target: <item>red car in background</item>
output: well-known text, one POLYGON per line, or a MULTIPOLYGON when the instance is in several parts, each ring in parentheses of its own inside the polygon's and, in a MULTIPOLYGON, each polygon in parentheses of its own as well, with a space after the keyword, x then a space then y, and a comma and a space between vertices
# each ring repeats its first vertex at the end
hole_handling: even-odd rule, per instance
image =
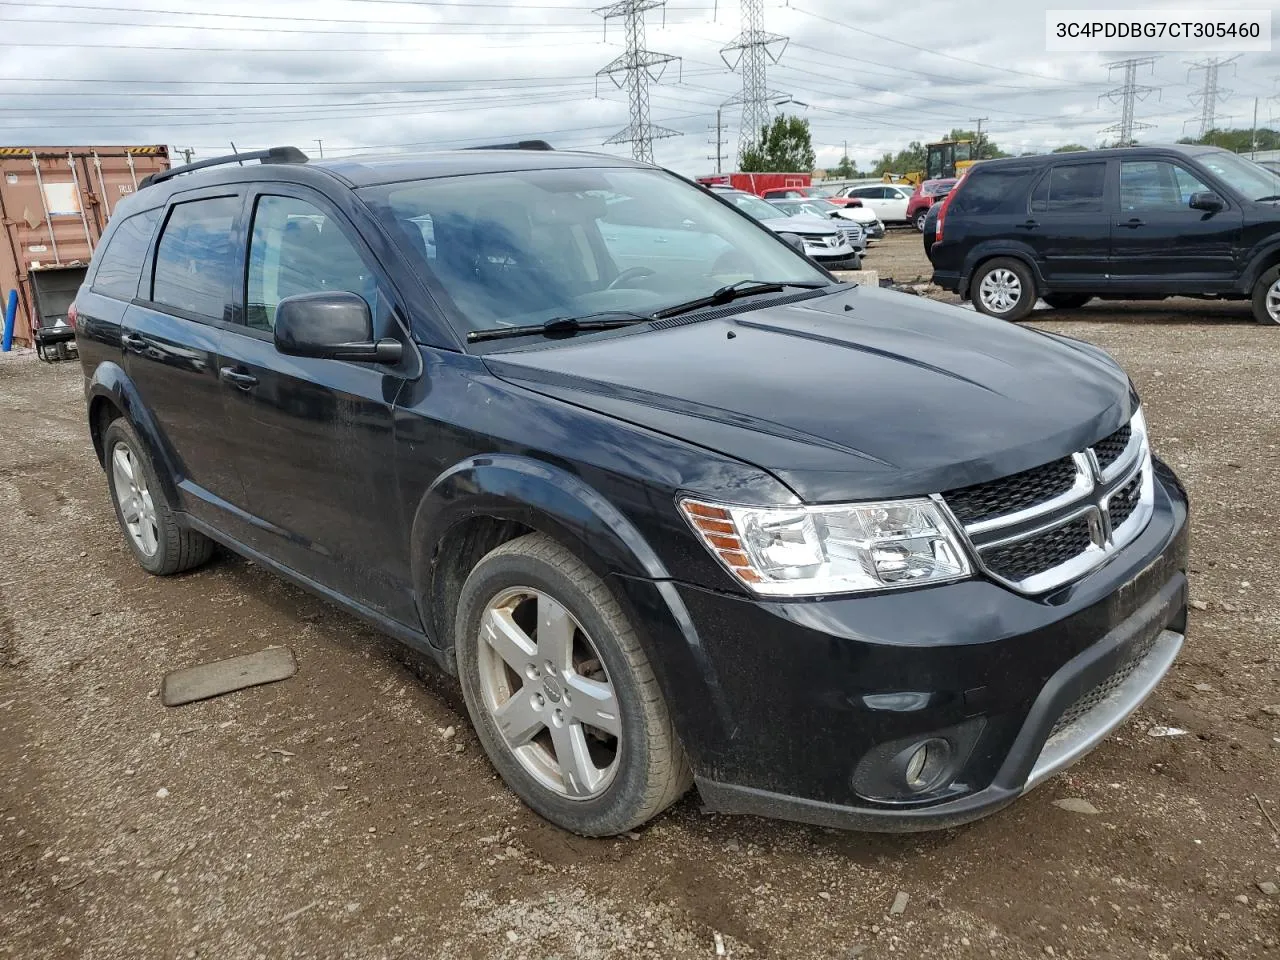
POLYGON ((924 181, 918 185, 908 201, 907 212, 907 220, 916 226, 917 230, 923 232, 926 215, 933 204, 946 196, 957 183, 957 178, 941 178, 924 181))
POLYGON ((767 200, 789 200, 824 199, 838 206, 862 206, 861 201, 854 198, 841 197, 835 196, 837 188, 816 186, 793 186, 767 189, 761 192, 761 196, 767 200))

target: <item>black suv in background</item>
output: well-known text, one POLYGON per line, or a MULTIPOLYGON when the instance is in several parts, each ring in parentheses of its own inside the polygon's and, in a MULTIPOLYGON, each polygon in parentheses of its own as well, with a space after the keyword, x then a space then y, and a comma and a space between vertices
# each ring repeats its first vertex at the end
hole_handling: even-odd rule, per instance
POLYGON ((939 210, 932 246, 926 236, 926 250, 934 267, 934 282, 971 300, 978 310, 1001 319, 1020 320, 1030 312, 1039 296, 1054 308, 1075 308, 1095 297, 1114 299, 1158 299, 1174 295, 1250 300, 1258 323, 1280 324, 1280 174, 1216 147, 1174 145, 1115 149, 987 161, 971 168, 939 210))
POLYGON ((583 834, 617 834, 650 819, 695 783, 709 807, 867 829, 907 830, 954 825, 996 810, 1090 750, 1144 700, 1180 651, 1186 620, 1187 498, 1172 473, 1151 455, 1143 413, 1128 377, 1100 349, 900 293, 840 283, 730 203, 666 171, 621 159, 540 149, 497 149, 313 163, 286 148, 168 171, 118 206, 75 303, 91 435, 127 546, 146 571, 169 575, 206 561, 216 541, 361 616, 457 674, 478 739, 508 785, 546 819, 583 834))

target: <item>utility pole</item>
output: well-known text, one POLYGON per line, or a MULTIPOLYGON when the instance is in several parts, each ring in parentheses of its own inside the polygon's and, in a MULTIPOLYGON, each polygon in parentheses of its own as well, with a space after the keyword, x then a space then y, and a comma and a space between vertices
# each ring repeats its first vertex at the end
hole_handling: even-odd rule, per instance
POLYGON ((741 0, 742 31, 721 50, 721 56, 729 70, 741 71, 743 82, 742 91, 728 100, 723 105, 742 104, 742 116, 739 141, 739 162, 745 152, 754 146, 770 119, 770 103, 781 95, 768 91, 766 69, 768 61, 777 63, 785 50, 789 38, 763 30, 763 0, 741 0))
POLYGON ((324 159, 323 148, 323 143, 322 139, 316 138, 314 142, 316 142, 318 146, 319 155, 319 159, 324 159))
POLYGON ((715 146, 715 155, 707 158, 716 160, 716 166, 715 170, 716 174, 722 173, 723 153, 722 118, 722 108, 717 108, 716 113, 716 120, 714 128, 715 132, 715 139, 713 142, 715 146))
POLYGON ((1106 64, 1110 74, 1117 69, 1124 69, 1124 80, 1123 85, 1101 95, 1098 100, 1105 98, 1114 103, 1119 102, 1121 106, 1121 121, 1104 128, 1099 132, 1106 133, 1114 132, 1118 134, 1117 146, 1129 146, 1134 144, 1134 132, 1143 129, 1150 129, 1153 125, 1136 121, 1134 117, 1134 106, 1136 101, 1144 100, 1153 92, 1159 96, 1160 88, 1137 83, 1137 72, 1140 67, 1153 65, 1158 58, 1154 57, 1145 57, 1116 61, 1106 64))
POLYGON ((1192 73, 1198 70, 1204 70, 1204 83, 1200 92, 1187 96, 1191 102, 1200 106, 1201 113, 1199 118, 1200 128, 1199 139, 1204 139, 1208 133, 1215 129, 1215 118, 1218 104, 1230 96, 1231 91, 1222 89, 1218 85, 1219 71, 1221 67, 1234 63, 1240 55, 1227 58, 1212 57, 1197 61, 1189 61, 1188 82, 1192 73))
POLYGON ((976 123, 976 139, 974 157, 975 160, 982 159, 983 140, 982 135, 982 124, 990 118, 985 117, 970 118, 970 121, 976 123))
POLYGON ((630 118, 628 126, 605 141, 606 145, 631 143, 633 159, 651 164, 654 160, 652 140, 681 135, 678 131, 650 124, 648 84, 660 80, 668 63, 680 61, 680 57, 646 50, 644 12, 665 6, 666 0, 619 0, 612 4, 595 10, 606 22, 613 17, 623 17, 627 50, 596 73, 596 78, 606 74, 619 89, 626 88, 629 96, 630 118))
POLYGON ((179 152, 183 154, 184 160, 184 164, 189 164, 192 162, 192 158, 195 152, 193 148, 187 147, 178 148, 179 152))
POLYGON ((1256 155, 1258 144, 1257 132, 1258 114, 1259 98, 1255 97, 1254 102, 1253 117, 1251 137, 1251 159, 1256 159, 1256 155))

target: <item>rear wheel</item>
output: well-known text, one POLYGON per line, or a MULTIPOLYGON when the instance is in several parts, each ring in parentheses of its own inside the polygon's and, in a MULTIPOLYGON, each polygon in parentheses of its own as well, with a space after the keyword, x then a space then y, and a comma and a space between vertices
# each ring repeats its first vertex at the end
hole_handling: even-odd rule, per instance
POLYGON ((917 230, 923 233, 925 228, 925 223, 927 216, 927 210, 922 210, 916 214, 914 222, 917 230))
POLYGON ((1031 312, 1036 299, 1034 280, 1028 267, 1021 261, 1011 258, 996 258, 981 264, 971 281, 970 294, 975 308, 981 312, 999 319, 1014 321, 1021 320, 1031 312))
POLYGON ((1083 306, 1093 298, 1093 294, 1065 293, 1045 294, 1043 298, 1047 304, 1055 309, 1075 309, 1083 306))
POLYGON ((1265 272, 1255 284, 1252 300, 1253 313, 1256 321, 1261 324, 1270 325, 1280 325, 1280 265, 1265 272))
POLYGON ((531 534, 498 547, 479 562, 464 583, 455 620, 455 641, 461 684, 473 726, 492 763, 511 789, 539 814, 567 830, 592 837, 626 832, 656 815, 686 791, 692 779, 656 679, 634 630, 607 586, 571 552, 544 534, 531 534))
POLYGON ((148 572, 159 575, 171 575, 197 566, 207 561, 213 552, 213 542, 200 533, 179 526, 146 449, 132 425, 124 418, 117 418, 108 426, 103 439, 108 484, 118 520, 126 541, 139 564, 148 572))

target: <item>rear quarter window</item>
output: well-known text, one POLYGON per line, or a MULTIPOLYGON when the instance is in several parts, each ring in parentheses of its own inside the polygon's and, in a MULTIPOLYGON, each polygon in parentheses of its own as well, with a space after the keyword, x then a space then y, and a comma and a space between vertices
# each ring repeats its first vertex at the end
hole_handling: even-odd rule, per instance
POLYGON ((1027 185, 1035 172, 1033 168, 978 169, 971 172, 955 191, 947 214, 986 215, 1012 212, 1022 205, 1027 185))
POLYGON ((174 205, 157 245, 152 296, 153 302, 200 317, 222 320, 228 316, 236 283, 236 273, 238 238, 235 227, 241 204, 240 198, 232 196, 193 200, 174 205))
POLYGON ((101 255, 91 288, 94 293, 122 300, 131 300, 137 296, 141 270, 162 210, 154 209, 131 216, 122 221, 111 235, 101 255))

